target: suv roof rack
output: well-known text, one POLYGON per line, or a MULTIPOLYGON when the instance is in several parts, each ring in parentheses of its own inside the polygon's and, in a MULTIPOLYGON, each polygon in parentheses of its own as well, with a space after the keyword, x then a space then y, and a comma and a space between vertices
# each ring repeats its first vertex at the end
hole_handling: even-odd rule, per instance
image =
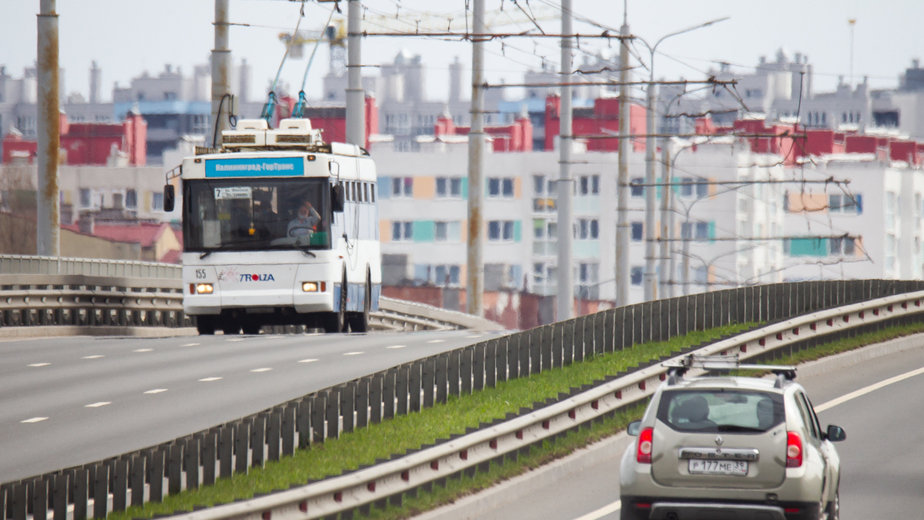
POLYGON ((767 365, 742 363, 737 355, 726 355, 706 356, 689 354, 678 361, 670 362, 662 365, 669 368, 668 385, 676 384, 690 368, 698 368, 708 372, 726 372, 736 370, 768 370, 777 376, 776 387, 781 388, 784 382, 794 380, 796 376, 796 367, 789 365, 767 365))

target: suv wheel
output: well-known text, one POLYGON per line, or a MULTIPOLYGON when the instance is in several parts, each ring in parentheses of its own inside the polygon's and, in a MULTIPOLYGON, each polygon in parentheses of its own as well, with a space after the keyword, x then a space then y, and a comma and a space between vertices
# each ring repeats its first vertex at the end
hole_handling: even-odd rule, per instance
POLYGON ((839 520, 839 513, 840 509, 839 502, 839 491, 836 491, 833 502, 828 503, 827 511, 827 520, 839 520))

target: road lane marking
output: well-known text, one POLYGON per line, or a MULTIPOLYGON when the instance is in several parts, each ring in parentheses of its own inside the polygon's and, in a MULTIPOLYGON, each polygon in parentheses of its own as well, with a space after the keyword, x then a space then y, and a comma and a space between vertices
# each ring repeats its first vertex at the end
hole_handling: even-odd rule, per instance
POLYGON ((85 408, 97 408, 105 406, 112 404, 111 402, 105 401, 100 401, 102 402, 97 402, 85 405, 85 408))
POLYGON ((139 353, 144 353, 151 352, 154 350, 150 348, 138 348, 140 349, 136 349, 132 352, 139 353))
POLYGON ((432 344, 445 342, 447 340, 441 339, 430 339, 432 340, 428 340, 427 343, 432 344))
POLYGON ((34 417, 20 421, 21 423, 28 424, 36 423, 48 420, 48 417, 34 417))
POLYGON ((266 367, 261 367, 263 368, 258 368, 250 370, 250 372, 255 373, 260 373, 267 372, 272 370, 272 368, 266 367))
POLYGON ((202 378, 197 381, 202 382, 212 382, 217 381, 223 379, 222 377, 218 376, 212 376, 210 377, 202 378))
POLYGON ((241 342, 245 340, 245 338, 237 337, 235 338, 230 338, 225 341, 229 342, 241 342))
POLYGON ((865 395, 885 387, 919 375, 924 374, 924 367, 872 384, 834 399, 815 407, 816 414, 824 411, 849 401, 865 395))
POLYGON ((406 345, 390 345, 392 346, 387 346, 386 349, 402 349, 406 348, 406 345))
POLYGON ((89 360, 98 359, 104 358, 104 355, 94 354, 96 355, 93 355, 83 356, 82 360, 83 359, 89 360))
POLYGON ((167 391, 167 389, 163 388, 156 388, 154 389, 148 390, 143 393, 145 394, 152 395, 162 393, 167 391))
POLYGON ((620 510, 621 508, 621 504, 620 500, 617 500, 585 515, 577 518, 574 520, 596 520, 620 510))
POLYGON ((188 343, 180 346, 184 347, 188 347, 199 346, 200 344, 201 343, 197 343, 193 342, 195 343, 188 343))
POLYGON ((48 362, 40 362, 38 363, 33 363, 28 365, 28 367, 32 367, 34 368, 50 366, 52 364, 48 362))
POLYGON ((359 351, 356 351, 352 352, 347 352, 342 355, 344 356, 355 356, 364 354, 364 352, 359 351))
POLYGON ((307 358, 309 359, 304 359, 297 362, 300 363, 305 364, 309 363, 312 363, 318 361, 318 359, 314 358, 307 358))

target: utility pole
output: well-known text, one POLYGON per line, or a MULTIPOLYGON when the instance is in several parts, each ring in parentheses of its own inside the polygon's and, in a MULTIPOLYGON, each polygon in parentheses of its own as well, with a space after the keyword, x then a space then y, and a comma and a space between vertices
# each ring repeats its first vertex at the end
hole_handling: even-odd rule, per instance
POLYGON ((620 137, 618 145, 617 215, 616 260, 616 304, 620 306, 628 305, 629 283, 629 237, 628 204, 629 177, 628 173, 629 99, 629 91, 628 44, 626 38, 630 34, 624 11, 624 22, 619 33, 625 38, 620 41, 620 65, 619 133, 620 137))
POLYGON ((222 131, 230 128, 229 118, 222 115, 233 111, 232 102, 230 98, 231 91, 230 84, 231 54, 229 46, 229 0, 215 0, 214 43, 211 60, 211 119, 215 136, 221 135, 222 131))
POLYGON ((674 297, 673 284, 673 257, 670 250, 670 243, 668 239, 673 238, 671 203, 673 189, 671 179, 670 159, 672 144, 671 139, 664 139, 662 143, 661 209, 660 236, 660 285, 659 294, 660 298, 674 297))
POLYGON ((572 71, 572 40, 569 36, 572 32, 572 0, 562 0, 561 15, 561 82, 559 147, 560 145, 560 176, 557 187, 558 237, 557 258, 558 262, 557 285, 558 311, 557 319, 560 321, 572 318, 574 314, 573 277, 573 212, 572 208, 573 182, 571 175, 571 161, 573 136, 572 121, 572 88, 569 83, 572 71))
MULTIPOLYGON (((645 268, 643 281, 644 289, 644 301, 651 301, 657 298, 655 259, 655 215, 654 210, 656 203, 656 196, 657 190, 649 185, 645 190, 645 200, 646 204, 644 232, 645 242, 645 268)), ((648 134, 656 134, 655 121, 655 114, 656 88, 653 77, 654 71, 652 60, 649 64, 651 78, 647 87, 646 126, 648 134)), ((645 181, 648 185, 655 183, 655 168, 656 138, 647 136, 645 153, 646 171, 645 181)))
POLYGON ((60 256, 59 224, 58 153, 60 145, 59 120, 60 116, 59 103, 59 48, 58 19, 55 0, 41 0, 37 24, 37 54, 38 60, 37 83, 38 112, 37 117, 37 162, 38 172, 36 249, 38 256, 60 256))
POLYGON ((348 85, 346 91, 346 142, 366 147, 365 138, 365 102, 361 74, 362 59, 361 54, 361 23, 362 5, 360 0, 348 0, 348 61, 347 65, 348 77, 348 85))
MULTIPOLYGON (((485 144, 483 119, 484 113, 484 39, 480 37, 473 37, 471 119, 471 129, 469 134, 468 195, 468 210, 466 307, 469 314, 483 316, 483 237, 484 221, 482 211, 484 192, 483 180, 484 148, 485 144)), ((485 34, 484 7, 484 0, 473 0, 473 30, 475 34, 485 34)))

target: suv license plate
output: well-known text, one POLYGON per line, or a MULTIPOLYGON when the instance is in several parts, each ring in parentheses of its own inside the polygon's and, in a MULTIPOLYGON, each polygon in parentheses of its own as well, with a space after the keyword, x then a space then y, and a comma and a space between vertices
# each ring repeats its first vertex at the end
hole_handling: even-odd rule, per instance
POLYGON ((688 463, 688 470, 690 474, 723 475, 746 476, 748 472, 748 461, 742 461, 703 460, 696 459, 691 459, 688 463))

